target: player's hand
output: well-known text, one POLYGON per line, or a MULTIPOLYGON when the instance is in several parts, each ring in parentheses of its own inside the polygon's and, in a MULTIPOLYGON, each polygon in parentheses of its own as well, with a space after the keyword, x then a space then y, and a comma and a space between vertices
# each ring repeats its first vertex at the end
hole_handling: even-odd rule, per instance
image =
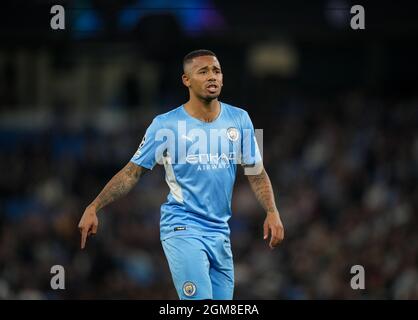
POLYGON ((93 235, 97 233, 98 225, 98 220, 96 211, 94 207, 93 207, 88 206, 85 210, 82 217, 81 218, 78 227, 80 231, 81 235, 81 249, 84 249, 86 242, 87 237, 91 235, 93 235))
POLYGON ((277 211, 275 212, 271 212, 267 213, 266 219, 265 219, 263 228, 264 230, 264 240, 268 239, 269 233, 271 234, 269 245, 270 248, 273 249, 284 239, 284 228, 282 223, 280 217, 279 213, 277 211))

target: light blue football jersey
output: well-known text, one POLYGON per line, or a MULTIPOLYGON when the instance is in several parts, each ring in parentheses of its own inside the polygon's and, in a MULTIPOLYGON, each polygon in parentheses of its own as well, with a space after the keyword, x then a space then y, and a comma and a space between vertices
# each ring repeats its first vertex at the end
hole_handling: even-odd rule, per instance
MULTIPOLYGON (((217 118, 211 122, 204 122, 188 114, 183 105, 164 114, 158 115, 149 126, 137 151, 131 159, 133 163, 151 170, 157 163, 165 166, 166 180, 170 190, 167 200, 161 207, 160 234, 161 240, 178 235, 212 235, 216 233, 228 236, 230 232, 228 221, 231 216, 231 201, 238 163, 248 168, 262 168, 262 161, 260 151, 256 141, 254 127, 248 114, 245 110, 220 102, 221 111, 217 118)), ((256 174, 252 172, 246 174, 256 174)))

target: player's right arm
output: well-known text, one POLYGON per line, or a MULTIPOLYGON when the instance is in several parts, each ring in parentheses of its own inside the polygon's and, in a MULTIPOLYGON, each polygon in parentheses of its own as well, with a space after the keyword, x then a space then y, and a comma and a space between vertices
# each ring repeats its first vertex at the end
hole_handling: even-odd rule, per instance
POLYGON ((148 128, 136 152, 126 166, 121 170, 110 180, 92 203, 86 208, 78 226, 81 233, 81 249, 85 247, 87 237, 92 234, 96 234, 98 225, 97 212, 104 207, 127 194, 134 186, 145 172, 153 168, 157 162, 161 143, 164 148, 164 143, 156 137, 158 130, 164 128, 157 116, 148 128))
POLYGON ((86 240, 89 235, 97 233, 98 223, 97 212, 106 206, 127 194, 136 184, 142 175, 148 170, 130 161, 127 165, 116 174, 112 178, 90 205, 86 208, 80 221, 78 227, 81 233, 81 250, 85 247, 86 240))

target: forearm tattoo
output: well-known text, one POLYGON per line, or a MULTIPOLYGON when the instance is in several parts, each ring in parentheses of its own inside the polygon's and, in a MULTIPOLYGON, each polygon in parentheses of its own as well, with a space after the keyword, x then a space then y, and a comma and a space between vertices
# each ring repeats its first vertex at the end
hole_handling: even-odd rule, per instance
POLYGON ((264 168, 263 171, 258 175, 249 175, 247 176, 250 183, 252 189, 255 194, 257 199, 263 208, 267 213, 278 212, 275 204, 274 195, 271 183, 269 178, 264 168))
POLYGON ((115 175, 106 185, 100 193, 92 203, 96 208, 97 211, 109 204, 122 197, 128 193, 134 186, 138 181, 141 176, 144 172, 144 170, 142 167, 138 166, 131 162, 129 162, 126 166, 115 175))

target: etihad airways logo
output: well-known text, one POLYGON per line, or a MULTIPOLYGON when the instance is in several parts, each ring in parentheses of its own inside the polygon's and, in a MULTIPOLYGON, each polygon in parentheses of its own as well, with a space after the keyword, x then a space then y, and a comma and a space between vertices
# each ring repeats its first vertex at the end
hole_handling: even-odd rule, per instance
POLYGON ((197 165, 197 171, 204 171, 218 169, 225 169, 230 167, 230 163, 236 163, 237 159, 236 158, 236 152, 231 152, 227 155, 226 153, 217 154, 219 153, 213 154, 188 154, 186 157, 186 161, 188 164, 197 165))
POLYGON ((205 153, 207 154, 188 154, 186 157, 186 162, 190 164, 212 164, 229 163, 229 161, 236 161, 236 153, 231 151, 228 155, 224 153, 219 154, 217 153, 212 155, 212 154, 205 153))

